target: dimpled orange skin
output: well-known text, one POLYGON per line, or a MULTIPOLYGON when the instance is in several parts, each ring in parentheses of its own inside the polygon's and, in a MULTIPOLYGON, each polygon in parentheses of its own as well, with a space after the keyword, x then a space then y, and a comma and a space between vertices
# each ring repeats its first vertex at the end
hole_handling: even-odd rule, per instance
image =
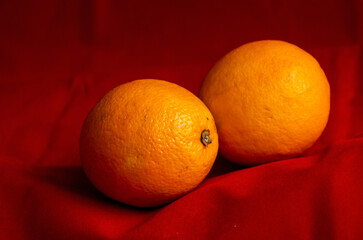
POLYGON ((159 80, 148 79, 134 81, 119 86, 107 93, 93 108, 88 115, 83 125, 80 140, 80 155, 83 167, 88 177, 95 187, 111 198, 130 205, 141 207, 150 207, 162 205, 178 198, 195 188, 206 176, 214 163, 218 150, 218 138, 213 117, 208 109, 200 99, 187 90, 175 84, 159 80), (209 130, 209 136, 212 142, 206 145, 201 141, 201 135, 204 130, 209 130))
POLYGON ((201 98, 209 108, 215 118, 219 136, 221 154, 226 158, 241 165, 252 166, 276 160, 297 156, 312 145, 322 133, 327 123, 330 109, 330 88, 326 77, 318 62, 309 54, 295 45, 286 42, 275 40, 263 40, 245 44, 229 53, 216 63, 207 75, 203 83, 200 94, 201 98))

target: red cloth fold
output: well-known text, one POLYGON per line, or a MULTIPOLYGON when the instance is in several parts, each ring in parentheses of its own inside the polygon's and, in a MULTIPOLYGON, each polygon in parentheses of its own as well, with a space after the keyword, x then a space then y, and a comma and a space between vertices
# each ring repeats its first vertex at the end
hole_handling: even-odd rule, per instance
POLYGON ((184 2, 148 1, 40 1, 36 2, 12 1, 0 2, 0 232, 3 239, 363 239, 363 186, 363 4, 359 0, 307 1, 204 1, 184 2), (96 190, 88 180, 81 167, 78 154, 78 139, 82 122, 92 106, 110 89, 125 82, 141 78, 158 78, 176 83, 197 94, 204 76, 217 60, 230 50, 247 42, 261 39, 281 39, 296 44, 309 52, 319 61, 327 76, 331 87, 331 114, 325 131, 314 146, 299 157, 244 169, 219 157, 207 179, 195 190, 174 202, 158 208, 143 209, 131 207, 109 199, 96 190))

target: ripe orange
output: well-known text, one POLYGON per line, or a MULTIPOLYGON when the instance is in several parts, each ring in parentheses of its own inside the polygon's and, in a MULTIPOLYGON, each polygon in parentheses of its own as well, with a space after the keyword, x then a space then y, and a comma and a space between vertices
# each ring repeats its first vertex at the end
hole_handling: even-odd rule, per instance
POLYGON ((314 143, 321 134, 327 123, 330 107, 330 88, 326 77, 318 62, 309 54, 295 45, 286 42, 274 40, 263 40, 246 44, 230 52, 217 62, 207 75, 203 83, 200 94, 201 98, 209 108, 215 118, 219 136, 221 154, 226 158, 234 162, 244 165, 255 165, 275 160, 296 156, 300 154, 314 143))
POLYGON ((88 115, 83 125, 80 140, 80 156, 85 172, 95 187, 109 197, 127 204, 142 207, 158 206, 170 202, 192 190, 203 180, 210 170, 216 157, 218 149, 218 138, 213 117, 208 109, 201 100, 187 90, 175 84, 159 80, 146 79, 148 80, 138 80, 118 86, 105 95, 93 108, 88 115))

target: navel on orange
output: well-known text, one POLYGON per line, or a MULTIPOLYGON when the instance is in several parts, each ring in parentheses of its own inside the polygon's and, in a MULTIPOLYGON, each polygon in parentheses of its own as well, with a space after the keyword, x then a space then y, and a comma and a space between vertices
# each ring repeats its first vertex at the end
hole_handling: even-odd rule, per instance
POLYGON ((327 123, 330 107, 330 88, 326 77, 318 62, 311 55, 295 45, 286 42, 274 40, 265 40, 248 43, 230 52, 217 62, 207 75, 203 83, 200 94, 201 98, 209 108, 215 118, 220 141, 220 149, 223 156, 231 161, 245 165, 254 165, 298 155, 311 146, 319 138, 327 123))
POLYGON ((108 93, 95 105, 88 115, 83 125, 80 140, 80 156, 85 172, 95 187, 109 197, 127 204, 142 207, 158 206, 170 202, 192 190, 203 180, 210 170, 216 157, 218 149, 218 138, 213 117, 208 109, 201 100, 187 90, 175 84, 159 80, 146 79, 148 80, 138 80, 121 85, 108 93))

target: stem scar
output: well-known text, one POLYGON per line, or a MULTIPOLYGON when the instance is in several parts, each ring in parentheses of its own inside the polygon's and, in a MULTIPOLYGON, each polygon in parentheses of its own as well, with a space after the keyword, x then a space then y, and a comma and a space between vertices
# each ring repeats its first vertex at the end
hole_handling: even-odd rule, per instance
POLYGON ((201 141, 205 147, 206 146, 207 146, 212 143, 212 139, 210 137, 210 130, 208 129, 206 129, 202 131, 201 136, 201 141))

